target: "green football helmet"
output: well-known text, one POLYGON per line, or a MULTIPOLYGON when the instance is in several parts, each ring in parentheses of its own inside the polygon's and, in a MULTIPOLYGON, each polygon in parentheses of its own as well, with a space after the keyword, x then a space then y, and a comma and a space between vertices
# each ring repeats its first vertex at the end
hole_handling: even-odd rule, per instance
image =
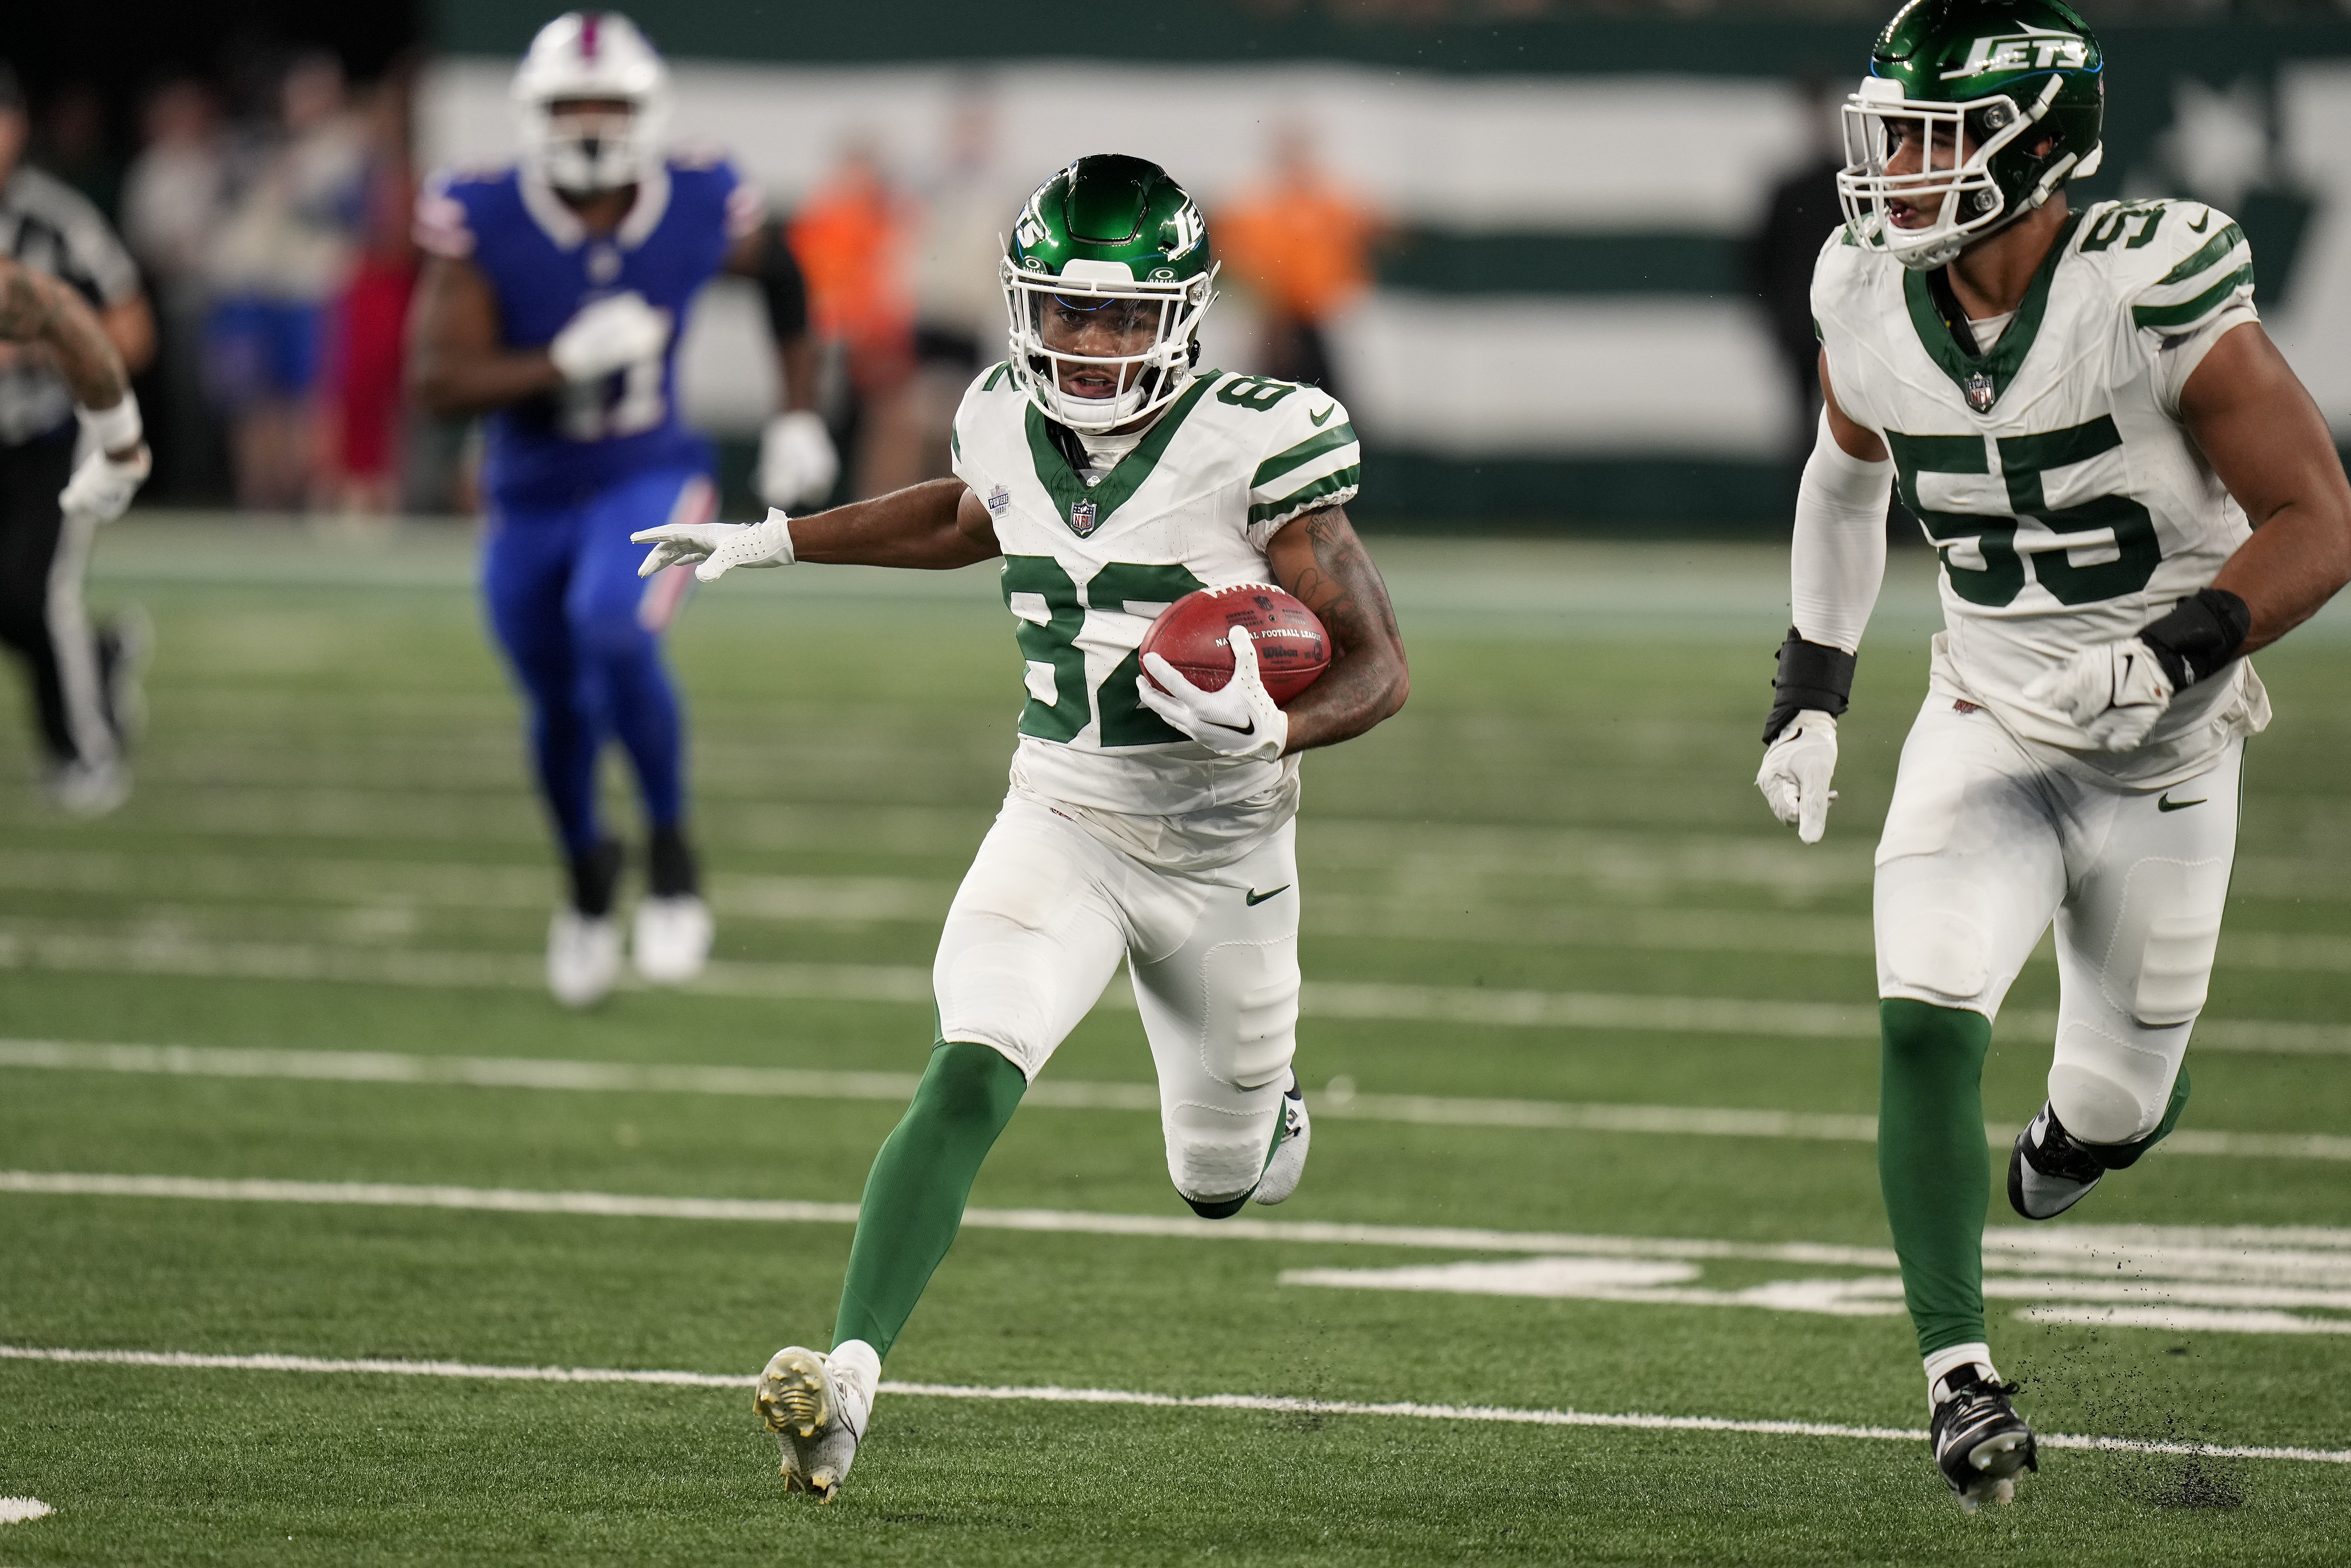
POLYGON ((1965 248, 2037 209, 2067 180, 2094 174, 2102 160, 2103 54, 2095 35, 2064 0, 1911 0, 1890 21, 1873 47, 1872 72, 1844 107, 1846 166, 1838 178, 1841 200, 1854 235, 1918 271, 1942 267, 1965 248), (1892 203, 1907 214, 1933 213, 1928 222, 1910 227, 1897 223, 1892 203))
POLYGON ((1205 219, 1189 194, 1154 162, 1123 155, 1096 154, 1072 162, 1037 189, 1020 211, 999 272, 1010 326, 1009 366, 1031 402, 1050 417, 1077 431, 1106 432, 1162 409, 1180 396, 1198 359, 1197 328, 1216 295, 1214 264, 1205 219))

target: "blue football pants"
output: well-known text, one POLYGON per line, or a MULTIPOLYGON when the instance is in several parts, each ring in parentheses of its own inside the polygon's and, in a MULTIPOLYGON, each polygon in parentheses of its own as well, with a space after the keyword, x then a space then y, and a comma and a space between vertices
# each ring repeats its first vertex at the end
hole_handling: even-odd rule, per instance
POLYGON ((706 476, 693 470, 665 469, 619 481, 577 505, 553 507, 495 507, 484 552, 482 586, 489 621, 530 706, 530 733, 538 780, 567 855, 577 859, 599 842, 597 768, 605 742, 617 738, 632 761, 651 828, 676 828, 684 811, 684 723, 681 704, 661 656, 659 636, 676 603, 675 569, 649 581, 636 575, 646 548, 628 541, 631 532, 668 522, 707 522, 715 511, 715 492, 706 476))

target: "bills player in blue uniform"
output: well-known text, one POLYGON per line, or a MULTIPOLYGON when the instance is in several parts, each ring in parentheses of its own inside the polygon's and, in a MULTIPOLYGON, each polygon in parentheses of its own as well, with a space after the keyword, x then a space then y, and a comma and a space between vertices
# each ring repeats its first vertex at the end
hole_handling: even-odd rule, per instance
POLYGON ((559 1001, 582 1007, 601 998, 619 976, 622 939, 612 910, 625 852, 599 821, 596 773, 606 742, 619 741, 638 780, 649 829, 647 886, 631 933, 633 962, 649 981, 681 983, 704 967, 713 931, 686 833, 683 716, 658 642, 689 584, 682 570, 641 584, 630 533, 653 525, 708 521, 716 510, 710 446, 678 417, 674 357, 684 319, 697 290, 722 270, 758 279, 766 297, 788 403, 765 432, 758 487, 772 505, 821 500, 838 474, 834 450, 813 402, 816 378, 801 278, 758 194, 724 159, 662 154, 667 70, 636 27, 616 13, 569 13, 535 38, 513 85, 524 153, 513 167, 436 175, 420 197, 416 234, 428 256, 411 323, 411 386, 417 402, 436 415, 487 415, 484 487, 490 518, 481 577, 489 622, 529 702, 536 768, 569 870, 569 893, 549 926, 548 981, 559 1001))

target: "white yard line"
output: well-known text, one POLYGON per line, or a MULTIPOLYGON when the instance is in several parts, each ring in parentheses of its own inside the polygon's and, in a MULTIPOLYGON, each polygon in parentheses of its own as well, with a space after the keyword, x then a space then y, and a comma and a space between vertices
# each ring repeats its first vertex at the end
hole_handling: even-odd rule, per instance
MULTIPOLYGON (((1309 980, 1302 988, 1301 1009, 1310 1017, 1363 1020, 1790 1038, 1872 1040, 1879 1032, 1875 1003, 1769 1000, 1309 980)), ((132 935, 66 932, 29 925, 0 931, 0 969, 179 975, 204 977, 533 989, 544 987, 543 960, 525 953, 438 951, 382 946, 207 942, 174 932, 132 935)), ((716 962, 689 989, 705 995, 749 998, 926 1005, 933 999, 930 970, 917 967, 716 962)), ((2351 1055, 2351 1025, 2207 1019, 2199 1024, 2193 1045, 2199 1051, 2351 1055)), ((2011 1011, 2003 1034, 2054 1036, 2055 1014, 2011 1011)), ((1134 1006, 1129 988, 1113 981, 1102 1004, 1125 1010, 1134 1006)))
MULTIPOLYGON (((1797 1241, 1765 1242, 1238 1218, 1225 1219, 1063 1210, 972 1208, 964 1217, 965 1228, 1161 1239, 1682 1260, 1732 1260, 1869 1269, 1896 1267, 1890 1249, 1797 1241)), ((431 1208, 567 1216, 760 1223, 854 1224, 858 1205, 848 1203, 389 1184, 193 1177, 135 1174, 0 1171, 0 1194, 431 1208)), ((2168 1278, 2257 1278, 2351 1285, 2351 1228, 2073 1226, 2053 1229, 2000 1227, 1986 1231, 1985 1267, 1996 1272, 2077 1272, 2106 1280, 2154 1274, 2168 1278)))
MULTIPOLYGON (((0 1040, 0 1067, 162 1075, 444 1085, 561 1092, 661 1092, 822 1100, 904 1102, 920 1082, 914 1073, 421 1055, 392 1052, 285 1051, 0 1040)), ((1324 1092, 1310 1101, 1317 1116, 1373 1122, 1688 1136, 1719 1136, 1874 1143, 1876 1119, 1867 1115, 1783 1111, 1324 1092)), ((2190 1130, 2173 1134, 2165 1145, 2172 1154, 2351 1161, 2351 1138, 2317 1134, 2276 1134, 2190 1130)), ((1045 1080, 1030 1085, 1024 1102, 1045 1107, 1155 1112, 1160 1107, 1155 1087, 1146 1083, 1045 1080)), ((1988 1144, 2005 1147, 2018 1129, 1988 1124, 1988 1144)))
MULTIPOLYGON (((1185 1396, 1139 1391, 1053 1386, 984 1386, 884 1380, 880 1391, 898 1396, 1295 1414, 1342 1415, 1551 1427, 1721 1433, 1917 1443, 1928 1438, 1923 1430, 1813 1422, 1398 1402, 1372 1403, 1280 1396, 1227 1394, 1185 1396)), ((747 1389, 757 1376, 675 1371, 519 1366, 445 1362, 29 1347, 0 1344, 0 1360, 177 1369, 431 1377, 563 1384, 632 1384, 719 1389, 747 1389)), ((2351 1449, 2160 1442, 2110 1436, 2042 1434, 2042 1447, 2229 1458, 2351 1464, 2351 1449)))

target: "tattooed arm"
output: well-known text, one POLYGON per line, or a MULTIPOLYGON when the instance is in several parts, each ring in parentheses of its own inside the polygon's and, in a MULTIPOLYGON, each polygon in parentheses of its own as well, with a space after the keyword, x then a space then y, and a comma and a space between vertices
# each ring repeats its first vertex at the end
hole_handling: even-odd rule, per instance
MULTIPOLYGON (((45 273, 0 258, 0 341, 42 345, 66 382, 78 405, 95 412, 111 409, 122 402, 130 385, 123 362, 99 319, 70 286, 45 273)), ((131 439, 110 455, 126 457, 139 446, 134 421, 131 439)))
POLYGON ((1277 582, 1315 612, 1332 638, 1332 667, 1287 707, 1290 752, 1338 743, 1366 731, 1400 709, 1408 695, 1409 676, 1396 622, 1382 579, 1342 507, 1331 507, 1308 513, 1285 525, 1269 544, 1269 557, 1277 582))

